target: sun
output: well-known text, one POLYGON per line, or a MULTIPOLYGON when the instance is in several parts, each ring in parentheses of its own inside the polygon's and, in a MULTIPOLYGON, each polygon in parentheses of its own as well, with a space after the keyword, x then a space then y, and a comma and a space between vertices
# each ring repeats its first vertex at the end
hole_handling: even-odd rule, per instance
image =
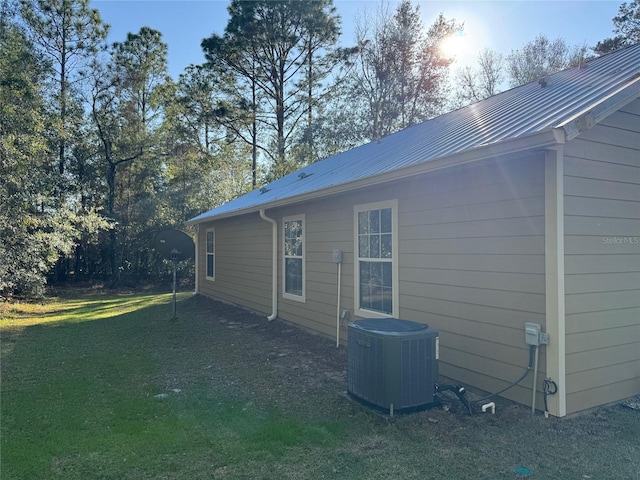
POLYGON ((446 37, 440 42, 440 51, 446 58, 453 59, 457 59, 466 54, 468 50, 469 44, 468 38, 462 30, 458 30, 446 37))

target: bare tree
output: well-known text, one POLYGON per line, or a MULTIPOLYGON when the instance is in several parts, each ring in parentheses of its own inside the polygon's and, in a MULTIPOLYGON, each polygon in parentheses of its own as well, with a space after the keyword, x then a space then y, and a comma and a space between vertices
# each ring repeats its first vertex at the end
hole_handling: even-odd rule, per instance
POLYGON ((439 47, 440 42, 463 27, 452 20, 447 20, 441 13, 429 27, 425 27, 419 16, 419 8, 412 6, 409 0, 404 0, 397 8, 394 15, 390 14, 386 4, 382 5, 377 17, 373 19, 367 17, 356 25, 356 38, 358 49, 356 64, 350 80, 351 90, 349 94, 355 104, 361 108, 361 114, 369 120, 365 138, 377 139, 430 118, 440 112, 445 104, 448 73, 452 59, 445 56, 439 47))
POLYGON ((476 102, 499 93, 505 78, 505 63, 503 55, 495 51, 486 48, 479 53, 476 66, 466 66, 457 72, 455 81, 457 88, 455 103, 459 106, 465 105, 469 103, 476 102))
POLYGON ((521 49, 512 51, 507 58, 507 67, 510 86, 515 87, 541 78, 546 75, 562 70, 573 65, 577 65, 584 60, 588 47, 584 45, 569 46, 562 37, 552 40, 543 35, 538 35, 534 40, 524 45, 521 49))

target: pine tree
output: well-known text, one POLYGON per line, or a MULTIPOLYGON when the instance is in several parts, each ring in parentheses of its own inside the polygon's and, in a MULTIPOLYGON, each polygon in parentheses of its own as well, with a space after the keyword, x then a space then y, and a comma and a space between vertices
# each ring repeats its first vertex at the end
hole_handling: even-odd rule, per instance
POLYGON ((614 26, 613 32, 615 36, 601 41, 594 47, 594 51, 599 55, 603 55, 621 48, 640 42, 640 0, 634 0, 630 2, 623 2, 620 6, 617 15, 612 19, 614 26))
POLYGON ((249 1, 233 0, 229 7, 230 18, 223 37, 215 35, 203 41, 202 45, 208 61, 215 64, 223 63, 235 77, 237 84, 242 86, 236 90, 243 93, 243 101, 236 103, 247 106, 247 114, 241 121, 251 125, 254 170, 258 150, 262 151, 272 162, 269 178, 278 178, 300 166, 296 159, 287 155, 295 138, 295 133, 313 121, 313 109, 318 98, 321 82, 339 61, 331 64, 331 50, 337 41, 339 33, 339 20, 329 0, 300 1, 296 0, 255 0, 249 1), (259 123, 264 126, 264 130, 259 127, 259 123))

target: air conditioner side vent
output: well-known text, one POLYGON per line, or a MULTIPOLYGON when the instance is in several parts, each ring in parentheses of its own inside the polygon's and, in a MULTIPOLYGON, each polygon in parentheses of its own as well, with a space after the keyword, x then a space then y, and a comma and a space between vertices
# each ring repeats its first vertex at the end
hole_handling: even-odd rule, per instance
POLYGON ((348 394, 374 407, 392 412, 426 407, 434 403, 435 386, 438 375, 438 366, 436 356, 437 331, 429 328, 426 324, 396 319, 362 319, 348 325, 348 394))

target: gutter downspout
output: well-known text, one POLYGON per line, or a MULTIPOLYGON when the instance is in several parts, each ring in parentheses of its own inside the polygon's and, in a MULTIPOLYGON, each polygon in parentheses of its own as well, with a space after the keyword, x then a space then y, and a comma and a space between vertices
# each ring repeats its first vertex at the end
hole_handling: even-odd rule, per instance
POLYGON ((268 321, 273 321, 277 316, 278 309, 277 300, 277 252, 278 244, 277 246, 278 230, 277 232, 278 224, 274 219, 266 216, 264 208, 259 210, 260 218, 272 224, 272 313, 267 318, 268 321))

